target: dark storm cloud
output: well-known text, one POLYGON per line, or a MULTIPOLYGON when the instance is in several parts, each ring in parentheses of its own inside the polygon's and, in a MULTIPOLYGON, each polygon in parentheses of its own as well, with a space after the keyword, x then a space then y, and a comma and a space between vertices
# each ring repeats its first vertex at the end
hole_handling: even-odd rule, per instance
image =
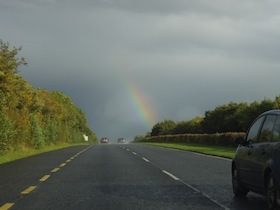
POLYGON ((278 82, 280 62, 278 58, 280 45, 279 36, 280 5, 279 1, 225 0, 214 1, 210 0, 189 1, 177 0, 171 1, 145 0, 141 1, 129 0, 11 0, 0 2, 0 38, 16 46, 23 46, 22 54, 29 63, 28 67, 21 68, 21 75, 36 87, 61 91, 72 98, 74 102, 86 113, 90 127, 97 133, 98 137, 107 136, 113 139, 120 137, 132 138, 136 135, 144 134, 150 130, 138 113, 132 113, 133 99, 129 84, 133 84, 146 95, 158 121, 166 119, 179 120, 189 120, 198 115, 202 117, 205 111, 225 103, 234 102, 261 100, 265 97, 272 98, 279 94, 278 82))

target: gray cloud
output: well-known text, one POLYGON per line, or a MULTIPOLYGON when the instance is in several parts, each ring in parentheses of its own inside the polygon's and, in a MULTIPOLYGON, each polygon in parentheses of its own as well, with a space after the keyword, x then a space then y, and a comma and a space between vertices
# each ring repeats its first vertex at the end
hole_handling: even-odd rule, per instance
POLYGON ((85 111, 91 128, 97 133, 98 137, 107 136, 113 139, 120 137, 132 138, 136 135, 144 134, 151 129, 136 109, 136 102, 133 103, 131 83, 144 95, 149 106, 142 110, 147 112, 153 109, 156 121, 171 119, 176 121, 189 120, 198 115, 202 116, 205 111, 225 103, 234 102, 261 100, 265 97, 272 98, 279 94, 278 81, 280 64, 278 57, 280 44, 279 39, 280 31, 279 26, 279 1, 244 1, 222 0, 213 2, 209 0, 191 1, 176 0, 168 1, 98 0, 94 1, 84 0, 12 0, 0 2, 0 38, 16 46, 23 46, 22 54, 30 65, 21 69, 21 75, 36 87, 62 91, 73 99, 74 103, 85 111))

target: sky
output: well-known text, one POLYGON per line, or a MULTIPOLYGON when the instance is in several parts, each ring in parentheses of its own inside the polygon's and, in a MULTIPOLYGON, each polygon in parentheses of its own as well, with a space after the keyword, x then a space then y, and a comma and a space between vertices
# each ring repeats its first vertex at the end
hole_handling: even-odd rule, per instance
POLYGON ((113 142, 122 137, 131 140, 137 135, 146 135, 158 121, 171 120, 176 122, 190 120, 197 116, 204 117, 205 111, 215 109, 215 107, 232 102, 247 102, 260 101, 266 98, 274 99, 280 92, 280 0, 197 0, 193 1, 183 0, 37 0, 0 0, 0 38, 12 46, 23 48, 19 55, 27 60, 29 66, 20 68, 20 75, 36 88, 59 91, 72 98, 73 102, 85 112, 89 126, 98 138, 107 137, 113 142))

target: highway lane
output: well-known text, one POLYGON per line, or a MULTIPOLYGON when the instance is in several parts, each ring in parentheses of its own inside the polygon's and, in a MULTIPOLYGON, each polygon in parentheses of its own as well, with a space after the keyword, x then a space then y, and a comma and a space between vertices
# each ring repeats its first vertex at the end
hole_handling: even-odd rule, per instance
POLYGON ((231 176, 231 160, 228 159, 210 156, 190 152, 151 146, 134 144, 121 145, 126 150, 132 151, 134 153, 149 160, 153 165, 159 168, 163 168, 177 177, 184 183, 196 189, 213 200, 225 207, 231 209, 262 210, 267 209, 267 206, 265 197, 250 192, 246 198, 240 199, 235 198, 232 191, 231 176))
POLYGON ((28 188, 30 186, 37 185, 39 179, 41 179, 44 175, 52 173, 51 170, 58 167, 63 162, 70 158, 68 157, 73 157, 80 152, 89 147, 87 146, 76 146, 68 148, 33 156, 4 164, 0 164, 0 207, 8 202, 12 202, 22 197, 21 192, 28 188))
POLYGON ((0 165, 0 206, 12 203, 11 209, 266 209, 265 198, 250 193, 249 199, 238 200, 234 199, 231 189, 230 168, 230 161, 192 153, 135 144, 124 144, 122 145, 99 145, 92 147, 75 147, 41 155, 8 164, 0 165), (36 187, 26 194, 21 194, 22 190, 27 189, 29 185, 36 187), (40 177, 45 177, 45 181, 39 181, 40 177), (55 172, 50 172, 56 168, 60 169, 55 172))
POLYGON ((30 186, 36 186, 36 188, 12 201, 5 201, 8 203, 14 203, 11 209, 115 209, 224 209, 210 199, 170 176, 140 157, 123 149, 117 145, 98 145, 88 149, 80 154, 75 158, 68 162, 74 154, 72 154, 60 163, 65 165, 61 167, 57 172, 51 173, 50 172, 54 166, 49 167, 49 171, 45 171, 46 175, 51 174, 49 178, 42 182, 35 184, 32 179, 30 186))

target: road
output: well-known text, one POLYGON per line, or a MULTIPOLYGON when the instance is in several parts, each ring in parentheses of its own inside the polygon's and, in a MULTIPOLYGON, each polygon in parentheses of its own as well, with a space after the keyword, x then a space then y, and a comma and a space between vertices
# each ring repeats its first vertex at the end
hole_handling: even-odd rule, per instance
POLYGON ((0 165, 0 210, 9 209, 31 210, 44 209, 107 209, 153 209, 176 209, 249 209, 255 210, 266 209, 266 201, 264 197, 251 193, 246 198, 241 200, 234 198, 231 187, 230 160, 188 152, 136 144, 124 144, 116 145, 111 144, 107 145, 87 146, 78 146, 34 156, 13 162, 0 165))

